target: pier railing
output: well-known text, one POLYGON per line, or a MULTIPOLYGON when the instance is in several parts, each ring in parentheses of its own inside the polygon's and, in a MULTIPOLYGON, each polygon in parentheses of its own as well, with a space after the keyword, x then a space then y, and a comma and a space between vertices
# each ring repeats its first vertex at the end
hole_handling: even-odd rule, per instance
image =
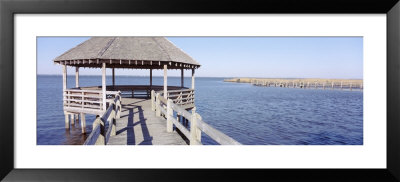
MULTIPOLYGON (((167 132, 172 132, 174 124, 185 137, 189 139, 191 145, 201 145, 201 136, 202 132, 209 136, 215 141, 220 144, 225 145, 241 145, 240 143, 220 131, 216 129, 204 122, 199 114, 195 112, 194 107, 192 110, 192 114, 185 109, 172 101, 174 100, 170 98, 165 99, 160 93, 156 93, 152 90, 152 97, 151 101, 152 105, 152 110, 156 112, 156 116, 161 117, 162 115, 166 118, 167 124, 167 132), (185 118, 190 121, 190 129, 186 128, 184 125, 174 118, 174 112, 177 116, 181 116, 185 118)), ((173 93, 173 91, 170 92, 173 93)))
MULTIPOLYGON (((107 92, 112 91, 119 91, 121 92, 121 96, 126 96, 146 98, 150 98, 151 94, 151 90, 160 91, 164 90, 164 85, 107 85, 106 88, 107 92)), ((101 91, 102 87, 103 86, 90 86, 88 87, 84 87, 74 88, 76 89, 91 90, 96 91, 94 90, 101 91)), ((176 90, 189 89, 185 87, 173 86, 168 86, 167 89, 170 90, 176 90)))
MULTIPOLYGON (((95 114, 99 115, 103 113, 103 104, 102 91, 94 90, 86 90, 72 89, 68 89, 63 91, 63 101, 64 111, 72 112, 85 113, 95 114)), ((112 98, 114 98, 118 95, 120 96, 120 92, 116 91, 107 91, 106 93, 111 99, 107 99, 107 103, 110 103, 112 98)))
POLYGON ((109 105, 109 106, 106 111, 105 111, 101 117, 97 117, 93 123, 93 129, 92 131, 84 143, 84 145, 106 145, 110 137, 116 135, 116 119, 120 118, 121 108, 122 110, 121 103, 121 97, 118 93, 116 96, 109 105), (106 125, 108 125, 107 131, 106 129, 106 125))
POLYGON ((316 89, 332 89, 349 90, 351 91, 355 89, 362 91, 363 89, 363 83, 361 82, 342 82, 344 81, 338 82, 332 81, 320 82, 316 81, 312 82, 308 81, 278 81, 258 80, 252 80, 249 82, 253 85, 257 86, 274 87, 279 87, 296 88, 300 88, 307 89, 305 88, 316 89))
MULTIPOLYGON (((194 89, 181 89, 179 90, 168 90, 167 93, 167 98, 172 100, 173 103, 185 109, 192 108, 195 106, 195 93, 194 89)), ((153 91, 155 92, 154 94, 152 90, 152 100, 154 100, 154 98, 155 94, 160 93, 161 96, 163 96, 164 92, 162 91, 153 91)))

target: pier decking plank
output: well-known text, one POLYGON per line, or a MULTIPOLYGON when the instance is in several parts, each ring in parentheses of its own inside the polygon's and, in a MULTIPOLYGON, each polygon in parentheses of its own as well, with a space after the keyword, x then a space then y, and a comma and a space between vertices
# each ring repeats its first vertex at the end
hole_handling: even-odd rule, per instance
POLYGON ((151 103, 149 99, 129 98, 122 98, 122 109, 121 118, 116 120, 116 136, 111 136, 107 144, 108 145, 188 145, 179 134, 175 131, 168 133, 166 129, 166 120, 162 117, 156 117, 155 112, 151 110, 151 103))

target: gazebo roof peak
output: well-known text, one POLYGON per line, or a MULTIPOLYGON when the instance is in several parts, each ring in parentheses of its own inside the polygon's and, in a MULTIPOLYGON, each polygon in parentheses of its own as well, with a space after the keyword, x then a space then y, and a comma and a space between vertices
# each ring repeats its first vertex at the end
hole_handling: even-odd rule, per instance
POLYGON ((164 65, 168 65, 168 69, 195 69, 201 66, 200 64, 186 53, 164 37, 93 37, 71 49, 54 59, 54 62, 65 65, 80 67, 101 67, 102 63, 107 63, 107 67, 120 68, 162 69, 164 65))

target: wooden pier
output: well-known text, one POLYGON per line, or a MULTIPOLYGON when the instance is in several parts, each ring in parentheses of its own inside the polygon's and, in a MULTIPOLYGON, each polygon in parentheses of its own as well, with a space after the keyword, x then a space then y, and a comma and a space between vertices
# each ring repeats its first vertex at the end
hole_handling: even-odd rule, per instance
POLYGON ((201 145, 201 137, 202 133, 206 134, 218 143, 225 145, 240 145, 240 143, 204 122, 199 114, 195 112, 194 103, 194 90, 190 89, 182 90, 169 90, 164 98, 163 91, 158 92, 151 90, 151 98, 122 98, 118 92, 108 105, 108 109, 99 117, 93 122, 93 130, 83 145, 189 145, 201 145), (190 113, 187 109, 191 109, 190 113))
POLYGON ((363 91, 363 80, 355 80, 333 79, 268 79, 246 78, 235 78, 233 79, 227 79, 223 81, 227 82, 250 83, 255 86, 276 87, 292 88, 315 89, 321 89, 326 90, 331 89, 350 90, 350 91, 354 90, 358 90, 363 91))
POLYGON ((179 134, 176 130, 172 132, 167 132, 166 127, 166 122, 164 118, 160 117, 156 117, 155 112, 151 110, 151 99, 126 98, 122 98, 122 108, 121 117, 116 120, 116 135, 110 137, 106 145, 187 145, 186 141, 179 134))
POLYGON ((194 145, 201 144, 201 136, 203 132, 218 143, 236 145, 240 143, 205 123, 196 111, 195 102, 195 69, 199 68, 200 64, 165 38, 161 37, 93 37, 66 52, 54 59, 54 63, 62 65, 63 75, 63 108, 65 116, 65 128, 67 129, 80 117, 81 121, 82 133, 86 133, 85 114, 96 115, 92 131, 84 143, 86 145, 153 145, 176 145, 187 144, 194 145), (115 71, 117 69, 148 69, 150 74, 149 85, 115 85, 115 71), (101 68, 102 86, 79 87, 79 69, 81 68, 101 68), (167 70, 180 70, 181 76, 181 86, 168 86, 167 70), (152 85, 153 70, 164 70, 164 82, 162 86, 152 85), (67 88, 67 66, 75 68, 75 88, 67 88), (184 87, 184 70, 191 70, 191 89, 184 87), (112 69, 112 85, 106 85, 106 68, 112 69))

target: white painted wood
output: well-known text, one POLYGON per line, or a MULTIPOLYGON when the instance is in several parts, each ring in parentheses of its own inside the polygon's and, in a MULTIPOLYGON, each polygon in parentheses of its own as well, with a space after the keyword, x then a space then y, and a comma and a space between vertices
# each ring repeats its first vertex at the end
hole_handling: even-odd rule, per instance
POLYGON ((167 102, 167 132, 172 132, 173 130, 173 124, 172 120, 173 116, 172 104, 172 100, 168 99, 167 102))
POLYGON ((192 110, 191 119, 190 124, 191 122, 190 129, 190 136, 189 141, 190 139, 190 145, 197 145, 201 143, 198 141, 197 140, 197 134, 198 136, 197 131, 198 131, 197 124, 197 119, 196 115, 195 110, 192 110))
POLYGON ((71 118, 71 125, 74 125, 75 123, 75 114, 70 114, 71 118))
POLYGON ((102 107, 105 112, 106 108, 106 63, 102 63, 102 97, 103 95, 102 101, 103 107, 102 107))
POLYGON ((163 94, 164 98, 167 98, 167 65, 164 65, 164 86, 163 84, 164 88, 164 96, 163 94))
MULTIPOLYGON (((90 100, 86 100, 72 99, 64 99, 64 101, 68 101, 79 102, 90 103, 88 104, 97 103, 102 103, 102 101, 96 101, 90 100)), ((68 105, 67 103, 66 105, 68 105)))
POLYGON ((110 117, 111 117, 111 118, 110 122, 111 120, 110 126, 112 126, 111 131, 110 137, 111 136, 115 136, 116 134, 116 115, 115 110, 113 110, 110 117))
POLYGON ((195 69, 192 69, 192 78, 191 89, 195 89, 195 69))
POLYGON ((194 136, 196 140, 197 143, 200 144, 201 144, 201 130, 195 125, 197 125, 197 121, 202 119, 200 115, 197 113, 196 112, 196 108, 195 106, 192 110, 192 116, 191 116, 193 121, 196 121, 194 122, 195 126, 194 128, 193 126, 194 132, 194 136))
MULTIPOLYGON (((162 117, 156 117, 151 109, 151 105, 150 100, 146 100, 135 98, 123 98, 122 101, 124 104, 123 113, 121 114, 121 118, 117 120, 116 125, 116 131, 120 131, 115 136, 111 136, 107 143, 107 145, 175 145, 187 145, 186 141, 176 132, 178 131, 168 132, 166 130, 166 120, 162 117), (137 124, 129 124, 131 123, 139 123, 137 124)), ((178 129, 182 128, 181 125, 176 125, 178 129)), ((185 135, 185 131, 184 129, 182 133, 185 135)), ((175 118, 173 122, 175 125, 175 118)))
POLYGON ((153 89, 151 92, 151 105, 152 111, 153 111, 157 110, 155 108, 155 99, 154 101, 155 97, 155 92, 153 89))
POLYGON ((178 128, 181 132, 182 133, 188 138, 190 137, 190 134, 188 130, 180 123, 179 122, 179 121, 174 118, 171 118, 172 123, 175 124, 176 128, 178 128))
POLYGON ((160 117, 161 115, 160 106, 161 108, 160 103, 160 93, 157 93, 156 96, 156 116, 160 117))
POLYGON ((78 123, 79 123, 79 114, 75 114, 75 122, 78 123))
POLYGON ((93 128, 92 132, 97 126, 99 126, 101 131, 100 130, 100 134, 96 141, 95 145, 105 145, 105 132, 104 134, 105 128, 104 124, 101 120, 100 117, 98 117, 93 124, 93 128))
POLYGON ((69 124, 69 114, 66 112, 64 112, 65 118, 65 128, 68 129, 69 129, 70 125, 69 124))
POLYGON ((80 113, 81 117, 81 123, 82 133, 86 133, 86 124, 85 113, 80 113))
POLYGON ((74 112, 78 113, 82 112, 88 114, 99 115, 103 114, 103 110, 102 112, 101 108, 95 109, 84 108, 84 109, 76 107, 64 107, 64 111, 70 112, 74 112))
POLYGON ((66 65, 63 65, 63 90, 64 92, 67 88, 67 69, 66 65))
POLYGON ((79 67, 76 67, 75 74, 75 80, 76 86, 74 87, 78 88, 79 86, 79 67))

